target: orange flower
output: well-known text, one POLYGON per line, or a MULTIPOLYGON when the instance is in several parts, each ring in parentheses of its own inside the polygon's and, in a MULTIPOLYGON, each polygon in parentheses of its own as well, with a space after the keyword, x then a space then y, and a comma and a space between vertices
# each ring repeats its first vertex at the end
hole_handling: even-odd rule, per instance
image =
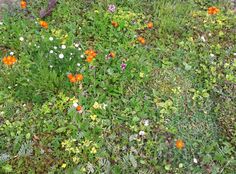
POLYGON ((151 29, 153 28, 153 22, 149 22, 147 25, 148 28, 151 29))
POLYGON ((181 149, 183 149, 185 145, 183 141, 184 140, 177 140, 176 143, 176 148, 181 149))
POLYGON ((76 110, 80 112, 81 110, 82 112, 82 106, 78 106, 77 105, 76 110))
POLYGON ((83 79, 83 75, 82 74, 79 74, 75 75, 76 80, 78 81, 82 81, 83 79))
POLYGON ((69 79, 71 83, 75 83, 79 81, 82 81, 83 79, 83 75, 81 74, 76 74, 74 77, 74 75, 70 73, 70 74, 67 75, 67 76, 69 79))
POLYGON ((86 59, 86 62, 91 63, 92 62, 94 57, 90 56, 89 55, 86 59))
POLYGON ((110 52, 109 56, 113 58, 115 58, 115 53, 114 52, 110 52))
POLYGON ((42 27, 46 29, 48 28, 48 23, 45 21, 40 21, 41 28, 42 27))
POLYGON ((70 79, 74 77, 73 76, 70 72, 70 74, 67 75, 69 76, 66 76, 70 79))
POLYGON ((137 39, 141 44, 145 44, 146 42, 144 38, 142 37, 138 37, 138 39, 137 39))
POLYGON ((78 81, 76 79, 73 75, 73 77, 69 79, 71 83, 74 83, 78 81))
POLYGON ((110 23, 114 26, 113 27, 117 28, 119 25, 117 22, 113 21, 110 23))
POLYGON ((86 62, 91 63, 93 60, 97 55, 96 51, 95 51, 91 49, 90 50, 86 50, 85 52, 86 56, 87 54, 88 56, 85 61, 88 61, 86 62))
POLYGON ((208 10, 208 14, 213 15, 217 14, 220 10, 216 7, 212 6, 213 7, 209 7, 208 10))
POLYGON ((22 9, 25 9, 27 6, 27 2, 23 0, 22 0, 20 4, 22 9))
POLYGON ((17 59, 13 56, 6 56, 8 57, 4 57, 2 60, 2 62, 6 65, 10 66, 16 63, 17 59))

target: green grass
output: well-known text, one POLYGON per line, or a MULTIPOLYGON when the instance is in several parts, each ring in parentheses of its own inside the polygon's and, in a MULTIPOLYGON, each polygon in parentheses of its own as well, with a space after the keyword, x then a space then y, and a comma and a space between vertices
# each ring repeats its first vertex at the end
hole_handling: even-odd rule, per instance
POLYGON ((40 8, 46 6, 47 2, 43 1, 28 4, 29 11, 36 17, 32 18, 22 10, 16 13, 6 13, 0 28, 0 54, 1 60, 13 52, 18 61, 12 66, 7 66, 1 61, 0 70, 0 173, 161 173, 217 173, 233 174, 236 168, 235 153, 236 132, 235 117, 235 87, 236 79, 235 75, 236 65, 235 29, 236 17, 230 9, 230 4, 225 2, 191 1, 140 1, 135 0, 125 1, 94 1, 78 2, 74 0, 66 1, 60 0, 52 14, 45 19, 49 25, 48 29, 41 28, 38 22, 37 13, 40 8), (91 63, 86 62, 84 52, 91 48, 97 51, 96 59, 91 63), (84 80, 73 85, 67 77, 68 73, 83 74, 84 80), (216 6, 220 9, 220 13, 213 15, 207 15, 207 9, 211 6, 216 6), (107 10, 109 4, 116 4, 116 12, 110 14, 107 10), (177 149, 175 144, 178 139, 182 140, 185 145, 183 149, 177 149), (146 41, 145 46, 137 42, 138 35, 144 37, 146 41), (83 108, 82 113, 77 113, 74 103, 80 104, 83 108), (154 29, 147 29, 146 25, 151 20, 154 24, 154 29), (116 58, 105 59, 110 52, 115 52, 116 58), (111 21, 119 22, 119 27, 115 28, 111 25, 111 21), (121 68, 122 63, 127 65, 124 71, 121 68), (75 43, 80 43, 79 48, 75 47, 75 43), (63 59, 58 58, 60 54, 64 55, 63 59), (24 37, 24 42, 20 41, 20 37, 24 37), (62 45, 66 45, 66 49, 61 49, 62 45))

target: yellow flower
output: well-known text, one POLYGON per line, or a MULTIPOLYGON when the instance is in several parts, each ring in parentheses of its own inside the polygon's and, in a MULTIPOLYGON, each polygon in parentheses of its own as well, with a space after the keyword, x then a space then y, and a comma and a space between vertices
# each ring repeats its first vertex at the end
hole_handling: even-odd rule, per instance
POLYGON ((101 109, 102 108, 101 104, 100 104, 97 102, 95 102, 93 106, 94 109, 101 109))
POLYGON ((96 154, 97 153, 97 149, 94 147, 92 147, 91 152, 92 154, 96 154))
POLYGON ((97 115, 91 115, 90 117, 92 121, 96 121, 97 117, 97 115))
POLYGON ((141 71, 139 75, 142 79, 144 77, 144 73, 142 72, 141 71))
POLYGON ((84 167, 82 168, 81 169, 82 172, 86 172, 86 168, 84 167))
POLYGON ((62 168, 66 168, 67 164, 65 163, 64 162, 61 166, 62 168))
POLYGON ((84 146, 88 147, 92 142, 93 141, 85 140, 83 142, 83 146, 84 146))
POLYGON ((80 160, 77 156, 74 156, 72 159, 75 164, 78 164, 80 160))

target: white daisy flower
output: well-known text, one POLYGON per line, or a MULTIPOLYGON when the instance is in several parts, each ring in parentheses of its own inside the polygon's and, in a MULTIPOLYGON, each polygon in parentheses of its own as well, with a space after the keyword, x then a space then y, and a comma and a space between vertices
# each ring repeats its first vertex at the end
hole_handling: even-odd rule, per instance
POLYGON ((62 49, 66 49, 66 45, 62 45, 61 47, 62 49))
POLYGON ((20 41, 24 41, 24 38, 22 37, 19 38, 20 41))
POLYGON ((54 53, 53 49, 52 51, 51 49, 49 53, 51 54, 54 53))
POLYGON ((61 54, 59 54, 59 58, 62 59, 64 58, 64 56, 61 52, 61 54))
POLYGON ((149 126, 149 120, 144 120, 144 126, 149 126))
POLYGON ((55 39, 53 37, 49 37, 49 40, 52 41, 55 39))
POLYGON ((206 42, 206 40, 204 36, 201 36, 201 40, 204 42, 206 42))
POLYGON ((140 131, 139 134, 140 136, 144 136, 146 133, 144 131, 140 131))
POLYGON ((77 108, 79 105, 77 103, 73 103, 73 107, 77 108))
POLYGON ((78 42, 77 44, 76 42, 75 47, 78 48, 79 46, 78 42))
POLYGON ((215 55, 214 54, 210 54, 210 57, 215 57, 215 55))

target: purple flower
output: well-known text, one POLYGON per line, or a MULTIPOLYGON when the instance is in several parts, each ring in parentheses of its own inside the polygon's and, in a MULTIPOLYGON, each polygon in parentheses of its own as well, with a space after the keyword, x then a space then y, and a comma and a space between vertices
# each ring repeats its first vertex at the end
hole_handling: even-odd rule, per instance
POLYGON ((113 4, 112 4, 108 6, 108 11, 112 13, 114 13, 116 9, 116 6, 113 4))
POLYGON ((122 62, 121 67, 121 68, 123 72, 126 68, 127 64, 123 63, 122 62))

